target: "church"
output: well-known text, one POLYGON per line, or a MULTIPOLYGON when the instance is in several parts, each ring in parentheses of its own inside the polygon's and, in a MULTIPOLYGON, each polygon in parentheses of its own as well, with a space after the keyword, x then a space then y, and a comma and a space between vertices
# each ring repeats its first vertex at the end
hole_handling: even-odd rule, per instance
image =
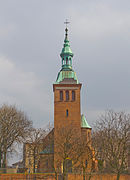
MULTIPOLYGON (((88 123, 84 115, 81 115, 81 106, 80 102, 81 90, 82 84, 78 80, 75 72, 72 67, 73 58, 74 54, 71 50, 69 41, 68 36, 68 29, 66 26, 65 33, 65 37, 63 47, 60 55, 61 59, 62 65, 61 69, 58 74, 55 83, 53 84, 54 102, 54 127, 48 135, 44 138, 42 143, 40 144, 41 148, 39 153, 39 157, 36 168, 38 173, 47 172, 59 172, 59 173, 64 171, 69 172, 74 172, 83 171, 81 170, 87 168, 90 170, 95 167, 95 162, 94 153, 93 149, 91 145, 91 128, 88 123)), ((25 155, 24 160, 26 169, 28 168, 29 160, 25 155)), ((27 145, 24 150, 24 152, 26 154, 27 145)))

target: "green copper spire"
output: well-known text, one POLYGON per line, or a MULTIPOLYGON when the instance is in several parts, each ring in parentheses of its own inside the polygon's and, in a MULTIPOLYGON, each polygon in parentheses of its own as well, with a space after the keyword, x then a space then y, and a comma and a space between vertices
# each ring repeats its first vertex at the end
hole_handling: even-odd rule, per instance
POLYGON ((68 29, 66 26, 65 33, 66 31, 65 36, 64 45, 62 51, 60 55, 62 59, 62 69, 72 69, 72 60, 73 54, 70 48, 70 46, 68 38, 68 29))
MULTIPOLYGON (((64 43, 61 54, 60 55, 62 59, 62 67, 59 73, 58 74, 55 84, 77 84, 79 83, 77 78, 76 74, 72 68, 72 62, 73 54, 70 48, 70 46, 68 38, 68 29, 66 26, 65 33, 65 38, 64 43)), ((68 23, 67 21, 66 24, 68 23)))

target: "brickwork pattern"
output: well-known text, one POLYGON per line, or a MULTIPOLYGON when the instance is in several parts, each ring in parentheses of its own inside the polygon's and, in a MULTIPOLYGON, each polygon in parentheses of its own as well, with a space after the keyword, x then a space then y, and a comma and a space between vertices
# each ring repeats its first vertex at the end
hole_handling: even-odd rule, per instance
POLYGON ((69 125, 67 124, 73 124, 74 128, 80 128, 81 126, 81 120, 80 103, 80 92, 81 84, 61 84, 55 85, 54 83, 53 87, 54 91, 54 122, 55 132, 57 127, 61 126, 64 127, 69 125), (76 97, 75 96, 75 101, 72 101, 72 90, 74 90, 73 88, 75 88, 75 93, 76 97), (67 89, 69 92, 69 101, 66 101, 66 97, 65 97, 67 89), (60 90, 64 91, 63 92, 63 101, 60 101, 60 90), (68 111, 68 116, 67 118, 66 111, 67 109, 68 111), (61 89, 56 89, 59 88, 61 89))
MULTIPOLYGON (((47 174, 29 174, 31 175, 27 174, 0 174, 0 180, 35 180, 33 179, 38 180, 45 180, 43 179, 50 180, 55 180, 55 174, 49 174, 45 173, 47 174)), ((100 174, 102 175, 98 174, 100 175, 92 175, 91 180, 116 180, 116 175, 112 174, 100 174)), ((82 175, 74 174, 68 174, 68 180, 82 180, 83 178, 83 176, 82 175)), ((130 179, 130 175, 121 175, 120 179, 122 180, 126 180, 130 179)), ((89 177, 87 175, 86 178, 88 180, 89 177)))

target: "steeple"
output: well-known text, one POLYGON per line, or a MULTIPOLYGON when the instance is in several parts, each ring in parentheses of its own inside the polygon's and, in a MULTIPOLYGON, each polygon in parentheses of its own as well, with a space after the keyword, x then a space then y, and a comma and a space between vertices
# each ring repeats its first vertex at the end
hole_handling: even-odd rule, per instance
POLYGON ((60 55, 62 60, 62 67, 59 73, 58 74, 55 84, 79 84, 76 74, 72 68, 72 59, 74 55, 71 50, 68 38, 68 31, 67 24, 70 23, 66 21, 65 23, 66 25, 65 31, 65 35, 64 44, 60 55))
POLYGON ((72 69, 72 60, 73 54, 70 48, 70 46, 68 38, 68 29, 66 26, 65 33, 65 38, 63 47, 62 51, 60 55, 62 59, 62 69, 69 69, 67 70, 72 69))

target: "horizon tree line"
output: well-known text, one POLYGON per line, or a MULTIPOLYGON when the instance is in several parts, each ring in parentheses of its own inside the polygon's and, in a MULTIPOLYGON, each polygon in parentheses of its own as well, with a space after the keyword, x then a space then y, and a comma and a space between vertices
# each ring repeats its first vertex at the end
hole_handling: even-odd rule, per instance
MULTIPOLYGON (((117 180, 120 180, 120 175, 124 173, 128 173, 128 162, 130 146, 130 131, 129 133, 130 125, 130 114, 126 114, 125 112, 114 112, 113 110, 109 110, 102 114, 96 122, 95 127, 92 134, 92 147, 94 151, 94 155, 98 162, 98 173, 113 173, 117 174, 117 180)), ((7 168, 7 156, 15 150, 15 144, 22 144, 26 142, 31 144, 35 144, 35 149, 34 146, 30 146, 32 154, 34 158, 33 166, 34 168, 34 174, 36 167, 36 162, 39 158, 39 148, 38 144, 41 143, 47 134, 46 129, 42 129, 33 128, 32 121, 28 119, 27 115, 15 106, 5 104, 0 107, 0 168, 7 168)), ((89 159, 93 159, 93 154, 89 150, 88 145, 84 140, 82 141, 75 138, 72 138, 74 133, 73 131, 67 133, 70 128, 59 131, 59 139, 57 139, 60 148, 58 153, 56 154, 62 156, 63 160, 63 176, 65 177, 67 173, 67 168, 68 168, 66 164, 69 153, 71 158, 73 161, 73 165, 78 162, 80 164, 82 171, 84 180, 87 172, 87 165, 82 161, 81 154, 83 155, 85 149, 87 150, 89 155, 89 159), (62 137, 62 141, 60 143, 60 137, 62 137), (80 149, 76 147, 79 145, 80 149), (74 155, 75 148, 77 152, 76 151, 74 155)), ((93 167, 91 167, 91 174, 93 171, 93 167)), ((92 174, 89 176, 91 180, 92 174)), ((48 132, 52 130, 49 128, 48 132)))

